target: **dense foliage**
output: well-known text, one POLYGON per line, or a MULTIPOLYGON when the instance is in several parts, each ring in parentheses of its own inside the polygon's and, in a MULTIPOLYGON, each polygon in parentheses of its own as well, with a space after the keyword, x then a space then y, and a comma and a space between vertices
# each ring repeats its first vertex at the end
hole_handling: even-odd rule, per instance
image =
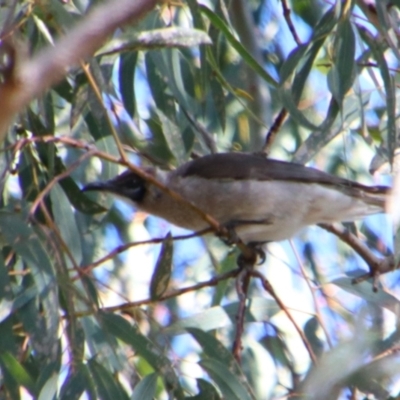
MULTIPOLYGON (((84 183, 111 178, 131 164, 173 169, 191 158, 217 151, 262 151, 274 158, 307 163, 328 172, 369 184, 391 184, 389 171, 396 171, 397 128, 400 2, 350 1, 184 0, 161 3, 139 19, 116 30, 95 54, 72 66, 66 58, 63 77, 21 109, 3 137, 1 157, 0 260, 0 399, 80 399, 268 399, 305 397, 315 399, 390 399, 400 395, 398 346, 400 297, 396 272, 384 274, 383 264, 395 265, 398 246, 395 233, 398 223, 384 216, 371 217, 336 232, 337 237, 319 227, 311 227, 292 240, 268 245, 267 258, 244 283, 236 262, 239 251, 213 235, 198 237, 138 211, 109 195, 80 192, 84 183), (353 285, 351 280, 370 271, 375 276, 353 285)), ((1 116, 4 120, 4 104, 14 105, 13 90, 22 90, 17 71, 49 48, 62 55, 62 46, 86 23, 91 9, 108 3, 96 1, 24 0, 1 2, 1 116)), ((119 0, 110 1, 110 14, 119 7, 119 0)), ((51 73, 32 76, 45 82, 51 73)), ((82 37, 82 47, 92 40, 90 35, 82 37)))

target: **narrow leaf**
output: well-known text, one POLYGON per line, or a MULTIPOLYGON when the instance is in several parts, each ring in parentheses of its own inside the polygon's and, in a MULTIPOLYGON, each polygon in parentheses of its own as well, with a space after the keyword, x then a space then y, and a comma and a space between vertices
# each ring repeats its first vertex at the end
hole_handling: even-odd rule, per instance
POLYGON ((88 363, 89 369, 94 381, 99 398, 103 400, 112 400, 119 399, 124 400, 124 399, 128 400, 128 396, 121 385, 115 377, 102 365, 98 363, 92 358, 88 363))
POLYGON ((131 396, 131 400, 153 400, 155 396, 157 385, 158 373, 153 373, 146 376, 136 385, 134 390, 131 396))
POLYGON ((215 359, 208 359, 206 360, 202 360, 199 364, 210 376, 217 385, 221 391, 224 398, 231 400, 254 400, 255 398, 248 390, 248 389, 239 382, 234 374, 231 373, 225 364, 215 359))
POLYGON ((268 83, 275 87, 278 87, 278 84, 275 79, 264 70, 264 69, 256 60, 245 48, 234 36, 225 22, 214 12, 204 5, 200 5, 199 9, 210 21, 216 28, 223 32, 228 41, 232 46, 242 57, 249 66, 257 73, 268 83))
POLYGON ((122 54, 120 58, 118 79, 119 81, 119 87, 122 99, 125 109, 130 116, 133 117, 135 110, 135 90, 134 85, 135 69, 137 61, 138 56, 137 52, 122 54))
POLYGON ((151 299, 155 300, 164 294, 168 287, 169 282, 171 275, 172 268, 173 246, 173 242, 172 237, 170 231, 163 242, 156 264, 152 277, 150 285, 150 293, 151 299))
POLYGON ((136 53, 140 50, 149 50, 170 48, 177 47, 192 47, 205 44, 211 44, 212 42, 209 36, 203 30, 179 27, 166 27, 168 28, 156 29, 142 32, 132 35, 130 32, 129 37, 119 37, 111 40, 102 48, 98 51, 97 55, 106 55, 130 51, 136 53))
POLYGON ((26 388, 32 395, 35 394, 35 384, 32 378, 22 365, 8 352, 0 353, 0 362, 3 369, 4 367, 13 378, 17 384, 22 386, 26 388))

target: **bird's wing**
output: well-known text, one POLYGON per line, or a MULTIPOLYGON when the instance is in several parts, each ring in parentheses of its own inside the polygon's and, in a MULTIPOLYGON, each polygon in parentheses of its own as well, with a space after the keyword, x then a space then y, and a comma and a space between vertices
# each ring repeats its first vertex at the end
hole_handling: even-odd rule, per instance
POLYGON ((390 188, 386 186, 368 186, 329 174, 319 170, 295 163, 287 162, 265 158, 261 155, 246 153, 220 153, 205 156, 194 160, 181 166, 176 172, 183 177, 196 176, 208 179, 263 180, 274 180, 289 181, 311 183, 317 183, 344 189, 353 189, 360 190, 366 193, 385 194, 390 188))

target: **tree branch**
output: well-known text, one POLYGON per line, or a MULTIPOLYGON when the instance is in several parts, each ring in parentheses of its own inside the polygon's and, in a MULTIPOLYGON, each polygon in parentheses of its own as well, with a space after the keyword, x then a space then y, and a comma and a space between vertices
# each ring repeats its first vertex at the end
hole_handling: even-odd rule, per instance
POLYGON ((368 265, 370 270, 369 273, 354 279, 351 283, 355 284, 372 277, 374 281, 372 290, 377 291, 377 280, 380 274, 392 271, 395 267, 394 257, 390 256, 383 258, 378 257, 361 241, 358 238, 342 225, 336 224, 319 224, 320 227, 334 234, 347 244, 360 255, 368 265))
POLYGON ((155 7, 157 0, 118 0, 106 2, 92 9, 82 21, 63 37, 58 40, 54 47, 49 46, 40 52, 32 58, 28 58, 26 48, 13 37, 3 42, 3 50, 7 52, 11 60, 8 66, 8 70, 4 75, 4 81, 0 86, 0 143, 4 140, 8 128, 16 114, 33 99, 61 80, 68 72, 69 68, 78 64, 81 60, 91 56, 114 31, 118 27, 138 19, 155 7))

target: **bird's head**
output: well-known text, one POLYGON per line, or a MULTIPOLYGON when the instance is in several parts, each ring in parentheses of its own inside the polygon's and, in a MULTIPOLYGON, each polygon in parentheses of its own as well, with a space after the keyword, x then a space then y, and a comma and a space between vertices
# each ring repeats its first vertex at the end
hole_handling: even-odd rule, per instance
POLYGON ((143 199, 145 195, 146 191, 146 181, 142 178, 130 170, 126 170, 121 174, 107 181, 101 182, 94 182, 87 185, 82 188, 82 191, 102 191, 109 192, 128 199, 136 203, 140 203, 143 199))

